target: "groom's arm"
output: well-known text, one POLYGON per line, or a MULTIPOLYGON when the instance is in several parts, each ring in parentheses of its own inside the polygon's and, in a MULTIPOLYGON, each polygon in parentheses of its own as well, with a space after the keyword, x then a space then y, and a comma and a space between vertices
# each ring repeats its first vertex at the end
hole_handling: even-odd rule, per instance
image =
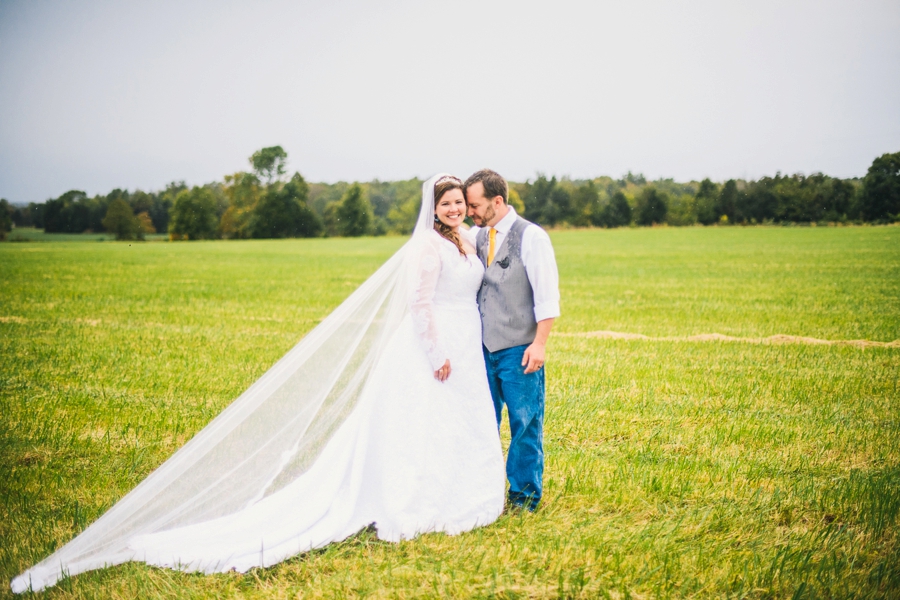
POLYGON ((537 371, 544 365, 546 344, 556 317, 560 314, 559 302, 558 273, 554 252, 549 237, 545 231, 538 226, 532 224, 523 232, 522 247, 522 258, 533 293, 535 318, 537 322, 537 332, 533 342, 525 351, 522 364, 527 374, 537 371))

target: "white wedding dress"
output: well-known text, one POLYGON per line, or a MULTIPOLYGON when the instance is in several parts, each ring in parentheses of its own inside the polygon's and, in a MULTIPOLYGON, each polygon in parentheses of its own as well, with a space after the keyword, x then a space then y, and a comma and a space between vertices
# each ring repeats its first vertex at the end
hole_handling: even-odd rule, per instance
POLYGON ((380 538, 395 541, 427 532, 459 533, 494 521, 504 509, 505 467, 481 350, 481 324, 476 297, 485 270, 476 255, 461 256, 457 248, 434 231, 433 187, 440 175, 424 182, 420 215, 411 239, 350 296, 200 432, 80 534, 11 581, 12 591, 41 590, 68 576, 129 561, 209 573, 272 565, 293 555, 343 539, 373 524, 380 538), (449 358, 453 373, 441 384, 432 374, 449 358))
POLYGON ((240 512, 199 524, 133 538, 129 543, 136 559, 155 565, 209 573, 272 565, 298 553, 344 539, 373 523, 381 540, 397 541, 427 532, 459 533, 494 521, 503 511, 505 492, 505 467, 481 349, 481 323, 476 297, 485 268, 475 254, 463 257, 452 243, 432 232, 420 255, 419 279, 410 310, 389 342, 353 412, 339 428, 310 469, 286 487, 240 512), (450 360, 452 374, 443 384, 433 377, 446 358, 450 360))

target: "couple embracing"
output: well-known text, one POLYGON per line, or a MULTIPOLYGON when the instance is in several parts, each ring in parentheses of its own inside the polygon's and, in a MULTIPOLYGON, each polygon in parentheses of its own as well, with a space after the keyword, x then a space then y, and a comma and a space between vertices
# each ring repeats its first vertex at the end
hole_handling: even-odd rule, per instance
POLYGON ((542 496, 545 344, 559 309, 558 274, 550 239, 540 227, 521 218, 508 203, 508 184, 498 173, 482 169, 463 182, 452 175, 437 175, 424 183, 421 210, 412 238, 384 265, 220 415, 81 534, 12 581, 13 592, 43 589, 67 575, 133 560, 159 566, 210 573, 270 566, 296 554, 343 539, 372 526, 380 539, 395 541, 434 531, 455 534, 494 522, 508 505, 534 511, 542 496), (504 404, 509 418, 511 441, 505 466, 498 431, 504 404), (460 227, 467 214, 477 225, 470 230, 460 227))
MULTIPOLYGON (((521 218, 508 203, 508 184, 498 173, 485 169, 470 176, 462 186, 468 215, 477 226, 467 233, 484 269, 483 280, 477 292, 477 302, 481 320, 482 340, 481 348, 497 424, 501 425, 502 409, 506 404, 511 436, 506 466, 506 474, 509 482, 508 501, 510 505, 535 510, 541 498, 543 466, 542 440, 545 391, 545 347, 555 318, 559 316, 558 274, 553 249, 548 236, 540 227, 521 218)), ((436 199, 436 211, 448 204, 446 200, 436 199)), ((460 236, 458 225, 454 220, 454 232, 460 236)), ((445 229, 439 224, 437 229, 443 233, 445 229)), ((457 201, 459 195, 448 194, 457 201)))

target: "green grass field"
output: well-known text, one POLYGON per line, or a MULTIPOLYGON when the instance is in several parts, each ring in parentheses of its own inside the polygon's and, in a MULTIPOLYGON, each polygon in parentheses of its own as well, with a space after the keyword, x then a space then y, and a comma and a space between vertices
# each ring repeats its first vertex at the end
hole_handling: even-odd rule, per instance
MULTIPOLYGON (((561 231, 552 234, 560 267, 563 311, 549 348, 544 502, 536 514, 511 514, 484 528, 454 537, 433 533, 395 546, 365 534, 263 570, 206 577, 130 564, 79 575, 42 594, 52 598, 269 598, 366 596, 383 597, 722 597, 787 598, 900 597, 900 347, 689 340, 689 336, 714 332, 745 339, 781 334, 831 340, 900 341, 900 227, 841 228, 692 228, 561 231), (661 339, 608 339, 589 336, 596 331, 635 333, 661 339)), ((168 457, 280 357, 402 244, 400 237, 193 243, 0 243, 0 597, 8 595, 9 580, 76 534, 168 457)))

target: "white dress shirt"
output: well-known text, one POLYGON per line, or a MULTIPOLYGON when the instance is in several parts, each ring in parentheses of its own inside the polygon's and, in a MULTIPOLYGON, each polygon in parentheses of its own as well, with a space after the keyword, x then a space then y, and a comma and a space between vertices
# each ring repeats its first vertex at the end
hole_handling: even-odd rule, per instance
MULTIPOLYGON (((521 258, 533 291, 535 320, 540 321, 551 318, 560 316, 560 296, 558 286, 559 276, 553 248, 548 234, 539 226, 532 223, 523 230, 522 238, 521 258)), ((498 231, 495 235, 495 253, 499 250, 509 231, 517 218, 517 214, 513 206, 508 206, 509 212, 493 227, 498 231)), ((475 236, 480 228, 473 225, 471 231, 475 236)))

